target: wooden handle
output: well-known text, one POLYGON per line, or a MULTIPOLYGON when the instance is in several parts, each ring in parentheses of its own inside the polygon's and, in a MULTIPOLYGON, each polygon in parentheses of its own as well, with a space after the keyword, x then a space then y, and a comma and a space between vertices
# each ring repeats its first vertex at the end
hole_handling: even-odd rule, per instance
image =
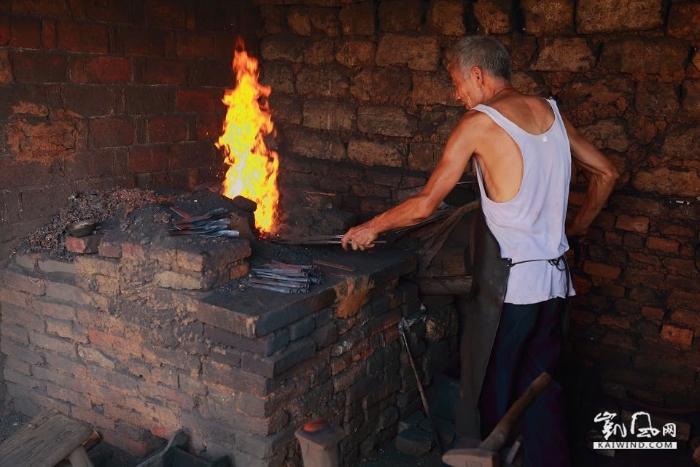
POLYGON ((541 394, 551 381, 551 377, 548 373, 544 372, 534 380, 527 389, 511 406, 506 413, 486 439, 481 443, 479 447, 488 451, 497 452, 503 447, 511 431, 520 419, 522 415, 537 397, 541 394))

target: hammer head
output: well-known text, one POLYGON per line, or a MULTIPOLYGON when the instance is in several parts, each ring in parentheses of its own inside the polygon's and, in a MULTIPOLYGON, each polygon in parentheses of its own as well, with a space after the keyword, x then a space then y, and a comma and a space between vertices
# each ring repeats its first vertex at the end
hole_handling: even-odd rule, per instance
POLYGON ((501 461, 499 453, 477 448, 469 448, 467 449, 453 449, 446 452, 442 457, 442 461, 448 465, 454 467, 500 467, 501 461))

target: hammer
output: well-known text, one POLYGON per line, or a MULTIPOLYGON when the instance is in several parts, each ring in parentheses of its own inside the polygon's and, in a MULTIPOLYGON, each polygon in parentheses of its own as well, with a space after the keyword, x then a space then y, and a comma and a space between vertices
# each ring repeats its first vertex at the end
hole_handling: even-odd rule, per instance
POLYGON ((527 389, 511 406, 487 438, 474 448, 456 448, 445 453, 442 458, 443 462, 452 467, 501 467, 501 462, 500 452, 508 438, 513 428, 518 422, 525 411, 531 404, 544 390, 551 381, 551 377, 548 373, 544 372, 534 380, 527 389))

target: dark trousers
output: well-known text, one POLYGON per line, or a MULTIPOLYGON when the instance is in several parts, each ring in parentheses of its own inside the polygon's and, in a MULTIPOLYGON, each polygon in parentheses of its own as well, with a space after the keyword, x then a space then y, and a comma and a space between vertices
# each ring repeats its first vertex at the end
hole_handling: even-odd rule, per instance
MULTIPOLYGON (((545 370, 553 376, 558 362, 563 338, 562 319, 564 315, 565 299, 558 298, 531 305, 504 304, 502 314, 481 393, 482 436, 488 436, 510 406, 527 388, 532 381, 545 370)), ((526 467, 564 467, 569 465, 569 456, 564 409, 563 387, 553 379, 543 393, 537 398, 524 415, 521 423, 526 467)))

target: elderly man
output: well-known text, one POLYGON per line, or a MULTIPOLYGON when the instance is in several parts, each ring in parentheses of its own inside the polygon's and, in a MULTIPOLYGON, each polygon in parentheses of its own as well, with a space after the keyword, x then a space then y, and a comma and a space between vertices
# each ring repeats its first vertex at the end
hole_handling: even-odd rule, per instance
MULTIPOLYGON (((452 47, 449 68, 457 98, 468 108, 448 139, 442 158, 422 191, 395 207, 348 231, 342 239, 342 247, 362 250, 372 247, 379 233, 415 224, 429 217, 459 180, 471 158, 475 158, 483 212, 476 224, 473 287, 467 302, 458 307, 465 318, 461 341, 462 376, 457 428, 459 434, 472 437, 487 435, 514 401, 542 371, 554 373, 562 344, 566 298, 574 294, 566 264, 567 236, 583 236, 610 196, 618 175, 616 168, 599 150, 582 138, 560 113, 554 100, 525 95, 514 89, 510 82, 511 62, 507 49, 493 37, 476 35, 462 38, 452 47), (590 172, 590 182, 584 202, 571 224, 565 227, 572 154, 578 165, 590 172)), ((525 465, 540 467, 569 465, 562 387, 554 380, 527 412, 523 422, 525 465)))

